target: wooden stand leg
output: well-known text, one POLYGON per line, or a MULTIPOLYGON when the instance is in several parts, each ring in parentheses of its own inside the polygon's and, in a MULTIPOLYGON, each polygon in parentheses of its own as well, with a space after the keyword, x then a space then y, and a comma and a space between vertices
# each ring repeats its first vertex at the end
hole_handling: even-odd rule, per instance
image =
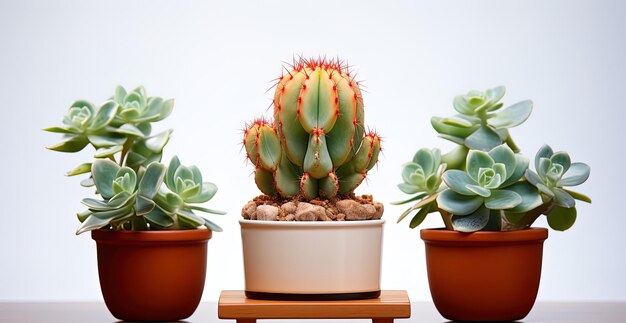
POLYGON ((256 323, 256 319, 237 319, 236 322, 239 323, 256 323))
POLYGON ((393 323, 394 321, 394 319, 392 318, 376 318, 371 320, 373 321, 371 322, 376 323, 393 323))

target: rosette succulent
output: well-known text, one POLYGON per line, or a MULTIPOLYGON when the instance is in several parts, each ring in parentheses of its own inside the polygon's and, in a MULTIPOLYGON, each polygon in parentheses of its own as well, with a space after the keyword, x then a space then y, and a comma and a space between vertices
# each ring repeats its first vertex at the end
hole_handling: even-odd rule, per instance
POLYGON ((517 153, 518 149, 514 143, 509 133, 508 128, 517 126, 524 122, 529 116, 533 106, 532 101, 527 100, 516 103, 502 110, 503 105, 501 101, 506 91, 504 85, 495 88, 484 91, 473 90, 464 95, 459 95, 454 98, 453 105, 458 114, 447 118, 435 117, 431 118, 431 124, 441 137, 471 149, 484 150, 489 150, 504 143, 508 144, 517 153))
POLYGON ((550 146, 545 145, 540 148, 535 157, 535 164, 536 172, 529 169, 525 171, 525 176, 528 182, 534 186, 545 196, 544 199, 553 201, 553 205, 546 211, 548 223, 552 228, 560 230, 565 230, 572 226, 576 218, 575 200, 580 200, 591 204, 591 199, 585 195, 565 188, 564 187, 576 186, 585 182, 588 178, 590 174, 590 168, 587 164, 579 162, 572 163, 569 154, 563 151, 554 153, 550 146))
MULTIPOLYGON (((63 152, 79 152, 90 143, 96 150, 94 158, 112 158, 119 153, 120 164, 124 164, 137 171, 140 166, 144 166, 154 161, 160 161, 163 148, 168 141, 172 131, 167 130, 156 135, 151 135, 152 123, 162 120, 170 114, 173 108, 174 99, 164 100, 159 97, 148 97, 144 88, 139 87, 128 93, 123 87, 117 85, 114 95, 98 107, 87 100, 78 100, 71 105, 68 113, 63 120, 63 125, 45 128, 45 131, 60 133, 64 133, 64 141, 47 149, 63 152)), ((69 176, 89 172, 89 166, 85 164, 68 173, 69 176)))
POLYGON ((398 184, 398 188, 403 192, 407 194, 416 194, 416 195, 404 201, 391 203, 396 205, 406 203, 417 200, 422 200, 423 202, 406 210, 400 217, 398 223, 414 210, 421 207, 421 209, 412 219, 409 226, 413 228, 420 224, 425 218, 427 214, 437 211, 435 200, 440 190, 442 182, 442 175, 446 168, 446 164, 441 162, 441 153, 439 149, 431 149, 422 148, 416 153, 411 161, 403 165, 402 173, 403 183, 398 184))
POLYGON ((168 167, 160 163, 163 149, 169 140, 171 129, 151 136, 152 122, 160 121, 172 112, 173 100, 164 100, 158 97, 147 97, 143 86, 128 93, 119 85, 113 97, 98 107, 86 101, 76 101, 70 108, 69 114, 64 118, 62 126, 43 129, 51 132, 64 133, 66 140, 62 143, 48 148, 64 152, 78 152, 90 143, 96 150, 95 161, 81 164, 66 174, 70 176, 89 173, 90 177, 82 182, 83 186, 95 186, 102 199, 86 198, 81 201, 88 209, 77 214, 81 225, 77 230, 77 234, 96 229, 129 230, 156 230, 193 229, 203 225, 214 231, 221 231, 221 227, 193 212, 198 211, 216 214, 224 214, 224 212, 205 208, 197 204, 208 202, 215 194, 218 186, 209 182, 203 182, 200 170, 195 166, 184 167, 175 155, 168 167))
POLYGON ((243 143, 248 158, 255 167, 255 181, 258 187, 263 193, 287 198, 298 197, 309 199, 320 197, 332 198, 340 194, 351 194, 376 164, 381 149, 379 136, 373 132, 365 132, 363 102, 359 85, 350 72, 347 66, 338 60, 314 59, 301 59, 292 65, 290 70, 279 78, 274 97, 274 121, 270 122, 259 118, 245 127, 243 143))
POLYGON ((528 160, 520 155, 516 155, 508 146, 500 145, 488 152, 471 150, 467 157, 466 170, 448 170, 443 175, 443 179, 448 188, 439 194, 437 200, 438 207, 452 215, 451 222, 454 229, 458 231, 470 232, 484 229, 491 220, 491 229, 500 230, 502 225, 500 210, 506 210, 517 213, 527 212, 538 207, 542 204, 542 200, 538 192, 526 183, 520 181, 528 167, 528 160))
POLYGON ((440 158, 440 151, 420 149, 412 162, 405 164, 402 171, 403 182, 398 187, 406 194, 419 194, 399 204, 415 201, 418 202, 402 214, 398 221, 417 210, 410 224, 412 228, 420 224, 428 213, 440 211, 447 229, 468 232, 483 230, 518 230, 528 228, 542 214, 547 215, 548 223, 555 230, 566 230, 572 226, 576 218, 575 199, 591 203, 587 196, 564 188, 581 184, 589 177, 590 167, 583 163, 571 163, 569 155, 564 152, 554 153, 548 145, 542 147, 535 158, 536 173, 529 169, 529 161, 520 154, 507 129, 521 124, 528 118, 532 109, 532 102, 528 100, 517 103, 505 109, 500 101, 505 93, 503 86, 481 92, 474 90, 454 98, 453 106, 460 113, 450 118, 433 117, 431 123, 441 136, 460 145, 440 158), (434 172, 430 160, 440 163, 439 172, 434 172), (424 164, 417 162, 421 159, 428 161, 424 164))

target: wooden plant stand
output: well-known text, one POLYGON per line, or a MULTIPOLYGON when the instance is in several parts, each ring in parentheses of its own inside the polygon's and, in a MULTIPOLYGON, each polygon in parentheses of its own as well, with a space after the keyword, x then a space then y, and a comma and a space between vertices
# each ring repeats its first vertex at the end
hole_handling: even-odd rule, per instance
POLYGON ((259 319, 371 319, 373 323, 393 323, 395 318, 410 318, 410 301, 406 292, 402 290, 390 290, 382 291, 379 298, 359 300, 337 301, 280 301, 249 299, 245 297, 244 291, 238 290, 227 290, 221 292, 218 308, 218 315, 220 319, 234 319, 239 323, 255 323, 259 319))

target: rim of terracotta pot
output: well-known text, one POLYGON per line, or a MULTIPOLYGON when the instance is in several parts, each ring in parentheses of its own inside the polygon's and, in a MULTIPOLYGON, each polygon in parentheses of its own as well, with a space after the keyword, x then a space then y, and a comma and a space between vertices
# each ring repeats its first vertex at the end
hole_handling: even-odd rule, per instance
POLYGON ((98 242, 119 243, 126 243, 161 242, 203 242, 209 240, 212 236, 212 231, 207 229, 174 230, 150 231, 116 230, 101 229, 92 231, 92 238, 98 242))
POLYGON ((243 226, 249 227, 253 226, 264 227, 308 227, 306 228, 315 227, 358 227, 379 226, 385 223, 385 219, 369 220, 340 221, 271 221, 259 220, 239 219, 239 223, 243 226))
POLYGON ((454 242, 507 242, 530 241, 542 241, 547 239, 548 235, 548 230, 545 228, 537 228, 533 227, 528 229, 511 231, 482 231, 467 233, 450 230, 444 228, 426 229, 422 229, 420 232, 421 239, 426 241, 447 242, 445 241, 454 242))

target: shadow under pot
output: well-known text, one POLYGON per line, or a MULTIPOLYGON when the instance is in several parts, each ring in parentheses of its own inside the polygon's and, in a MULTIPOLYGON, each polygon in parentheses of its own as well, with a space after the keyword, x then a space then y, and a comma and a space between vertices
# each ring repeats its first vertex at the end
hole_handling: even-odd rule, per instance
POLYGON ((97 242, 98 268, 101 288, 105 303, 112 315, 121 320, 134 321, 174 321, 184 319, 192 315, 199 303, 204 289, 207 261, 207 243, 212 235, 211 231, 204 229, 156 231, 123 231, 101 230, 92 231, 92 238, 97 242))
POLYGON ((537 295, 541 273, 543 242, 549 236, 546 228, 532 228, 526 230, 502 232, 484 232, 464 233, 441 229, 431 229, 421 230, 421 238, 425 241, 427 269, 430 290, 435 305, 440 314, 448 320, 459 321, 510 321, 523 319, 529 313, 533 306, 537 295))
POLYGON ((375 298, 380 295, 380 281, 383 229, 385 220, 346 221, 268 221, 240 219, 243 247, 246 296, 250 298, 282 300, 338 300, 375 298))

